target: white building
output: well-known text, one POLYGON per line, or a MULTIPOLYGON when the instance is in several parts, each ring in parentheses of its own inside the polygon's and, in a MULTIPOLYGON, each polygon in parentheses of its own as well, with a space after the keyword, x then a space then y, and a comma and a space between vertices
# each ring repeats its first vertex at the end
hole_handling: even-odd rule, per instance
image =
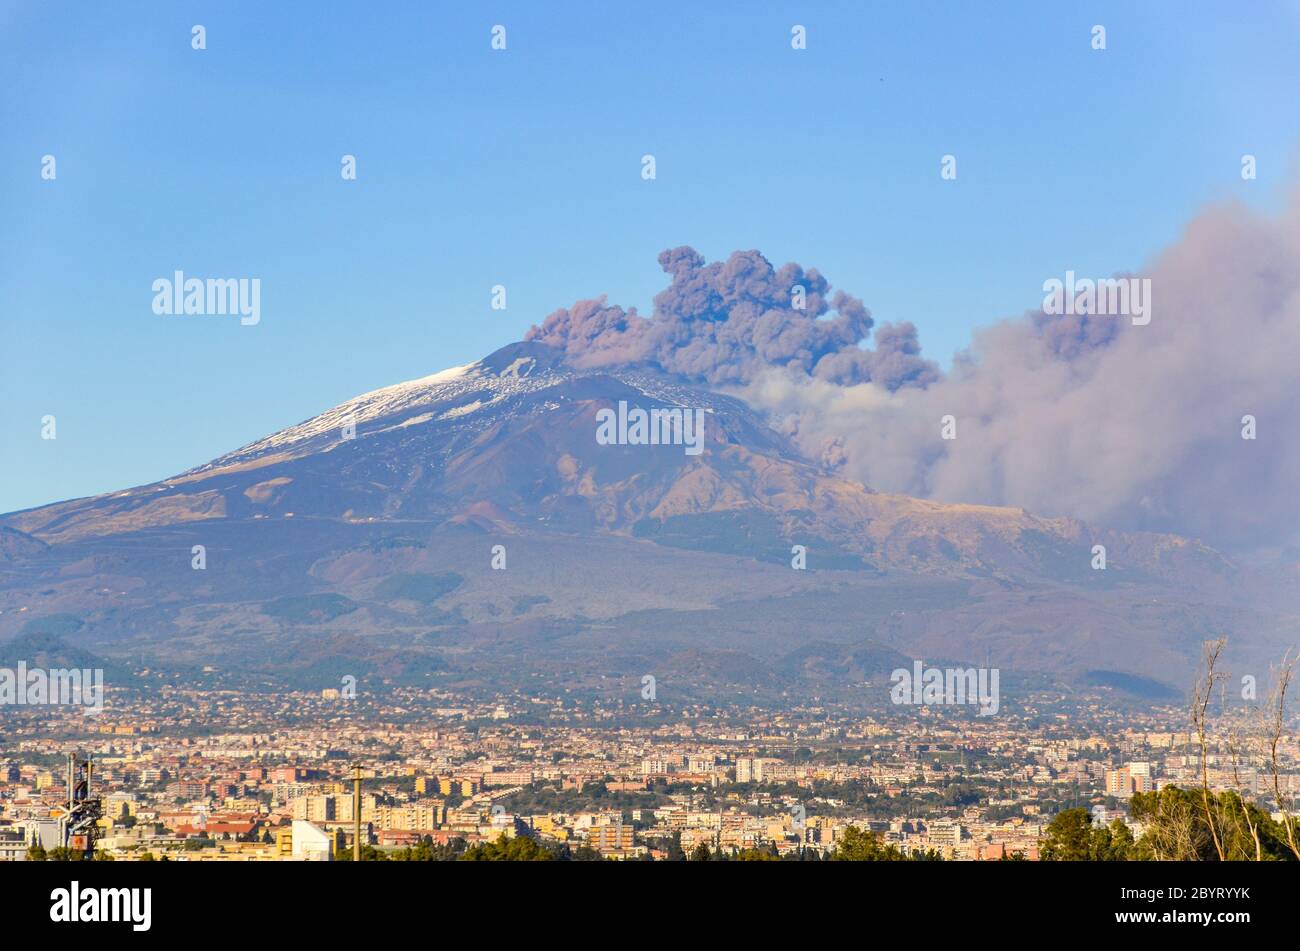
POLYGON ((292 823, 292 859, 300 861, 333 861, 333 838, 322 829, 308 821, 295 819, 292 823))

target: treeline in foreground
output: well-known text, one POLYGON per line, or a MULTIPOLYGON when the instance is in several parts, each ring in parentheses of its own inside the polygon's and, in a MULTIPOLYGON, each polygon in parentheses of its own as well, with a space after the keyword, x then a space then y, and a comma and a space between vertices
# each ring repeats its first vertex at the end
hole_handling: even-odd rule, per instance
POLYGON ((1130 802, 1130 817, 1142 827, 1141 837, 1135 838, 1129 826, 1117 819, 1107 826, 1093 825, 1089 810, 1082 808, 1069 809, 1057 814, 1047 828, 1039 850, 1043 861, 1300 861, 1293 822, 1276 822, 1270 815, 1232 790, 1218 793, 1167 786, 1154 793, 1134 793, 1130 802))
MULTIPOLYGON (((362 861, 603 861, 601 854, 587 845, 572 848, 566 844, 544 844, 526 835, 507 836, 503 833, 496 840, 467 847, 463 840, 455 840, 445 845, 436 845, 426 841, 409 848, 383 852, 368 845, 362 847, 362 861)), ((687 853, 674 841, 667 850, 669 861, 936 861, 942 858, 937 851, 905 853, 893 844, 882 844, 877 835, 850 825, 831 852, 826 853, 810 848, 780 854, 774 845, 742 850, 711 850, 703 843, 687 853)), ((337 855, 337 860, 352 861, 351 852, 337 855)))

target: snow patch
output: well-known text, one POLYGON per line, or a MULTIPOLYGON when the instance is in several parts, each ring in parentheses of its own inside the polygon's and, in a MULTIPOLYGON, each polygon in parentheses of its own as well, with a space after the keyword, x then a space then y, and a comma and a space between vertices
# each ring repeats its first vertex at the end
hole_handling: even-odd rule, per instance
POLYGON ((476 400, 474 402, 453 408, 441 414, 438 418, 441 420, 451 419, 467 415, 481 408, 485 405, 482 401, 476 400))

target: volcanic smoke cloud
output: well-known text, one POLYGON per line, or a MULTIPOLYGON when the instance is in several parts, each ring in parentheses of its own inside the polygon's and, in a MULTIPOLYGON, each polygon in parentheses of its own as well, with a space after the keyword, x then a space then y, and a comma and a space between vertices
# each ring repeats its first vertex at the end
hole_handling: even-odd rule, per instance
POLYGON ((1115 528, 1176 532, 1235 549, 1300 544, 1300 234, 1300 202, 1279 219, 1268 219, 1237 205, 1213 208, 1192 221, 1183 237, 1140 275, 1151 279, 1152 320, 1135 327, 1125 317, 1024 315, 979 331, 947 376, 923 358, 911 323, 876 327, 871 350, 861 345, 874 323, 860 300, 838 291, 827 304, 828 283, 818 272, 790 264, 776 270, 757 252, 737 252, 727 262, 708 264, 690 247, 664 252, 659 261, 672 278, 649 319, 596 299, 552 314, 527 336, 562 348, 577 366, 657 364, 667 371, 735 393, 773 416, 809 456, 873 488, 945 501, 1019 506, 1041 515, 1070 515, 1115 528), (806 287, 807 310, 791 309, 791 287, 806 287), (940 439, 941 417, 957 419, 957 439, 940 439), (1242 439, 1242 416, 1257 420, 1257 439, 1242 439))
POLYGON ((725 262, 707 263, 693 248, 681 247, 660 253, 658 261, 671 278, 670 286, 655 297, 652 320, 599 299, 583 301, 549 315, 540 327, 533 327, 525 338, 559 347, 574 366, 589 367, 651 363, 697 382, 715 385, 743 385, 774 366, 839 385, 873 382, 892 392, 907 385, 922 386, 939 378, 937 366, 920 358, 915 328, 911 324, 883 325, 876 332, 876 351, 858 346, 874 326, 872 318, 860 300, 839 291, 827 303, 828 281, 817 272, 790 263, 777 270, 757 251, 736 252, 725 262), (795 307, 798 292, 803 294, 803 309, 795 307))

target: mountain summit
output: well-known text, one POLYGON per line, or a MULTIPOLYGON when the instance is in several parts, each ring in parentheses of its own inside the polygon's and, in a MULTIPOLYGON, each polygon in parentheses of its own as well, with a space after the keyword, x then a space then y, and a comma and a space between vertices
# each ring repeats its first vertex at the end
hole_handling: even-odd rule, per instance
POLYGON ((1187 668, 1195 657, 1184 605, 1196 591, 1198 626, 1241 616, 1231 605, 1238 570, 1210 549, 1176 536, 1122 534, 1008 508, 944 504, 877 492, 826 471, 741 400, 689 383, 654 366, 576 368, 551 344, 530 340, 505 347, 480 361, 367 393, 168 480, 115 493, 0 516, 0 639, 25 632, 40 617, 72 617, 79 642, 99 650, 303 673, 356 663, 400 673, 415 665, 472 680, 554 673, 585 657, 595 678, 682 662, 682 683, 788 689, 816 671, 851 669, 825 658, 867 643, 912 656, 974 658, 1075 679, 1115 673, 1156 677, 1187 668), (703 447, 694 455, 673 437, 684 412, 703 419, 703 447), (618 413, 618 439, 598 439, 601 423, 618 413), (636 433, 636 412, 644 412, 659 439, 636 433), (1095 568, 1096 545, 1106 547, 1106 569, 1095 568), (805 663, 810 643, 825 663, 805 663))

